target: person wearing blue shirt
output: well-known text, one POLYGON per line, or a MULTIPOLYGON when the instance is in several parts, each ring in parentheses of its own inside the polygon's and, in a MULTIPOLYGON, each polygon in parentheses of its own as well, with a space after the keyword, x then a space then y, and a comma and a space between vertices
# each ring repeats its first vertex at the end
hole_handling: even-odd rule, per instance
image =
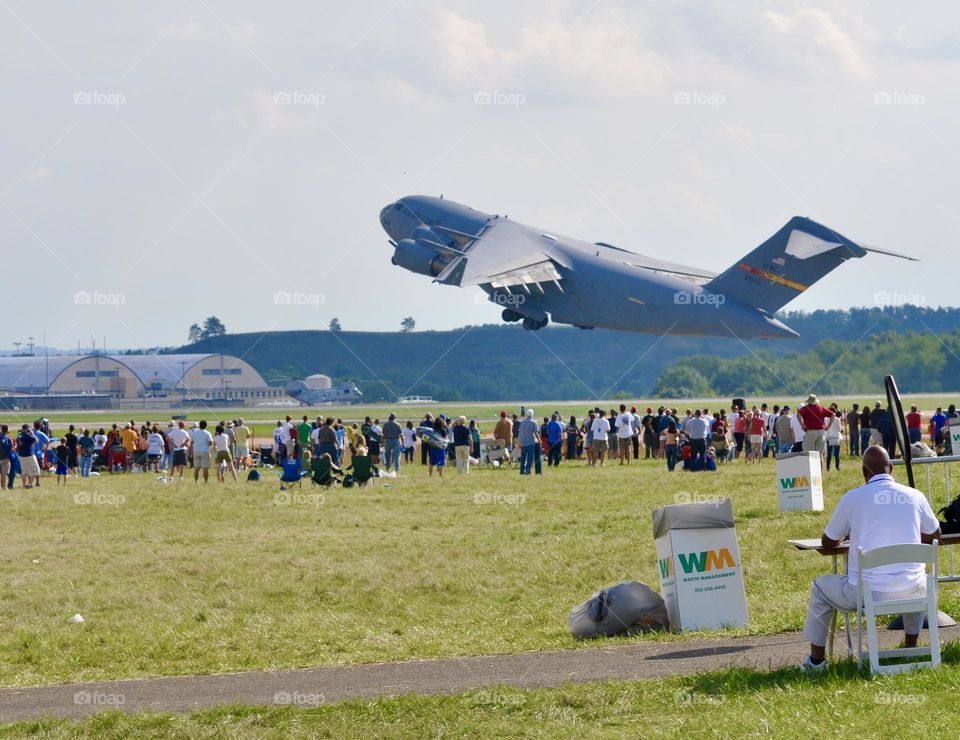
POLYGON ((564 428, 560 422, 558 414, 554 413, 550 421, 547 426, 547 436, 550 447, 548 462, 548 467, 552 465, 559 466, 562 455, 562 448, 564 428))
MULTIPOLYGON (((41 423, 38 421, 34 423, 34 436, 36 440, 33 447, 33 455, 37 458, 41 471, 43 470, 43 462, 44 454, 49 444, 50 440, 49 436, 42 431, 41 423)), ((36 484, 39 485, 39 476, 36 484)))
MULTIPOLYGON (((534 413, 533 409, 526 409, 526 418, 518 424, 518 443, 521 449, 520 470, 520 475, 530 475, 536 455, 536 448, 539 443, 539 432, 537 423, 533 417, 534 413)), ((538 469, 537 474, 541 473, 538 469)))
POLYGON ((943 412, 941 407, 937 407, 935 414, 931 416, 930 420, 934 425, 934 432, 933 437, 931 440, 931 445, 935 447, 938 439, 939 439, 941 429, 947 424, 947 417, 943 412))

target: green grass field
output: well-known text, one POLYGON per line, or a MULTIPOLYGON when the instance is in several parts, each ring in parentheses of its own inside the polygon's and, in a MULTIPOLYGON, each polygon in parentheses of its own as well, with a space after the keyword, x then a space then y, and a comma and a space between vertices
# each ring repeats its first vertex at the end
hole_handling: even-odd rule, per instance
MULTIPOLYGON (((420 465, 405 468, 401 477, 364 488, 322 492, 307 485, 282 497, 270 471, 259 483, 162 484, 149 474, 103 475, 57 488, 48 477, 38 489, 0 494, 0 648, 0 686, 18 686, 142 676, 222 672, 584 647, 570 639, 564 619, 570 607, 601 587, 631 578, 658 585, 650 512, 658 506, 701 496, 732 497, 748 594, 751 634, 801 629, 811 579, 829 570, 829 560, 788 546, 788 538, 818 536, 841 493, 859 482, 857 461, 844 458, 842 472, 825 476, 827 512, 782 514, 778 511, 772 459, 759 466, 730 463, 715 474, 668 474, 661 461, 594 469, 578 462, 523 479, 513 470, 475 470, 465 477, 428 478, 420 465), (69 622, 77 612, 87 620, 82 625, 69 622)), ((321 708, 316 714, 255 709, 205 713, 190 719, 116 717, 77 724, 83 732, 216 734, 249 731, 302 734, 317 726, 367 728, 380 734, 478 734, 524 728, 543 719, 545 733, 575 734, 603 714, 613 735, 623 728, 651 730, 648 708, 669 704, 681 683, 641 683, 535 692, 519 707, 478 706, 468 698, 413 698, 321 708)), ((762 685, 766 700, 732 689, 725 703, 692 717, 676 706, 665 728, 710 730, 709 714, 735 719, 749 710, 776 726, 826 694, 839 706, 852 706, 873 690, 854 681, 849 695, 835 695, 851 682, 841 676, 831 691, 810 688, 786 676, 784 685, 762 685)), ((949 584, 941 590, 941 607, 960 614, 958 590, 949 584)), ((871 730, 867 718, 850 715, 844 727, 871 730)), ((54 723, 33 728, 65 733, 71 723, 54 723)), ((941 672, 945 686, 957 684, 957 669, 941 672)), ((684 640, 684 635, 656 635, 631 639, 684 640)))

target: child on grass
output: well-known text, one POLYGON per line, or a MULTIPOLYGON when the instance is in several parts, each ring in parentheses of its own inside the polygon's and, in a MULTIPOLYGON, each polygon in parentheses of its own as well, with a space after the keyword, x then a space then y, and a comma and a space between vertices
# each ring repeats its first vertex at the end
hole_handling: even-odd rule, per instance
POLYGON ((56 457, 56 471, 57 487, 61 482, 61 476, 64 487, 66 485, 68 473, 69 453, 69 449, 66 443, 66 437, 60 439, 60 442, 55 451, 56 457))

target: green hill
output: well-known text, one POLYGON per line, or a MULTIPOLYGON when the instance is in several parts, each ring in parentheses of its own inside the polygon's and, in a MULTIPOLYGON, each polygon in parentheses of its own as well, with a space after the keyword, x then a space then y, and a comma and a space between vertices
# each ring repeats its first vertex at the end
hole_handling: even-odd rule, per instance
POLYGON ((393 400, 398 396, 418 394, 445 400, 564 399, 627 397, 652 394, 675 397, 769 392, 798 394, 813 388, 823 393, 857 393, 881 389, 883 374, 895 372, 902 392, 930 392, 960 389, 960 308, 901 307, 784 313, 779 317, 802 335, 798 340, 743 342, 737 339, 666 337, 552 326, 538 332, 528 332, 515 325, 470 326, 451 331, 396 332, 298 331, 232 334, 206 339, 172 351, 221 352, 245 358, 272 383, 320 372, 339 382, 353 379, 371 401, 393 400))

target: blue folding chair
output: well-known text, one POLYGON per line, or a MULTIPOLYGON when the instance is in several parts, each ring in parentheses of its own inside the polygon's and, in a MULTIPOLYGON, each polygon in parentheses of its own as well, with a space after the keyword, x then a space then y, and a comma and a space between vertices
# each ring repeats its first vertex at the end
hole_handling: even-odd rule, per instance
POLYGON ((280 480, 280 490, 285 490, 287 484, 300 486, 302 477, 307 476, 310 472, 301 470, 300 460, 294 459, 285 459, 283 462, 282 472, 279 476, 280 480))

